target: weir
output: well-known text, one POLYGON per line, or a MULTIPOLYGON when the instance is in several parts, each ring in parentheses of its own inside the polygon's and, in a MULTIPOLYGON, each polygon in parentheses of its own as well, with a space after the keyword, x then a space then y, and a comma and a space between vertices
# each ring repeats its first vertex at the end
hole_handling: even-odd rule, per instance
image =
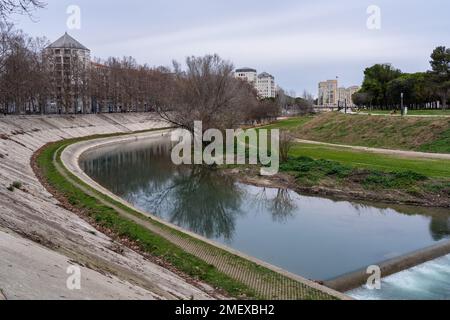
MULTIPOLYGON (((385 278, 392 275, 417 266, 444 256, 450 254, 450 241, 445 241, 445 242, 414 252, 410 254, 386 261, 378 265, 381 270, 382 277, 385 278)), ((353 272, 330 281, 325 282, 326 286, 341 292, 346 292, 360 287, 366 284, 370 275, 368 274, 366 269, 363 269, 353 272)))

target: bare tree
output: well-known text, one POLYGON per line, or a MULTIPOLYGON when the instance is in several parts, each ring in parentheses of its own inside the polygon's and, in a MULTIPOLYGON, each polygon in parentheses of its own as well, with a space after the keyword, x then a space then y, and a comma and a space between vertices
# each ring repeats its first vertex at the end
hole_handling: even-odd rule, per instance
POLYGON ((11 15, 16 14, 26 14, 31 16, 33 12, 46 6, 46 3, 40 0, 0 0, 0 20, 7 21, 11 15))
POLYGON ((280 153, 280 158, 281 162, 287 162, 289 159, 289 154, 291 150, 295 143, 295 138, 292 133, 286 130, 282 130, 280 134, 280 143, 279 147, 280 153))
POLYGON ((202 121, 204 130, 211 128, 224 129, 236 127, 245 120, 245 115, 248 105, 256 101, 256 97, 248 85, 234 78, 233 74, 234 68, 230 62, 222 60, 218 55, 207 55, 203 57, 189 57, 186 61, 187 69, 183 71, 178 63, 174 62, 174 75, 169 79, 167 88, 164 92, 166 98, 157 106, 157 111, 162 118, 175 125, 194 132, 194 121, 202 121))
POLYGON ((314 98, 313 94, 312 94, 306 90, 304 90, 302 97, 304 100, 310 102, 312 105, 314 102, 314 98))

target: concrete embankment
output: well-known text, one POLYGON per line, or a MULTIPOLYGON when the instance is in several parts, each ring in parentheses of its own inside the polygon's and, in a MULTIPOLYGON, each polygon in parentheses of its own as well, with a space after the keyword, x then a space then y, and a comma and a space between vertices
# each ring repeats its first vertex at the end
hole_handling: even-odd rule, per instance
MULTIPOLYGON (((107 206, 114 209, 119 215, 123 216, 174 244, 178 247, 215 267, 224 274, 241 282, 253 290, 261 297, 265 299, 299 300, 310 299, 318 300, 329 299, 349 300, 349 297, 336 291, 247 255, 176 226, 148 213, 139 210, 123 199, 117 196, 93 180, 80 168, 79 161, 86 152, 95 152, 96 149, 108 146, 112 147, 140 140, 148 142, 152 141, 156 142, 166 136, 170 135, 170 131, 157 131, 159 132, 139 133, 130 135, 110 137, 99 139, 83 141, 70 145, 61 152, 61 164, 71 173, 84 183, 84 186, 72 181, 80 189, 91 196, 97 199, 107 206), (116 205, 117 203, 129 208, 138 214, 137 217, 116 205), (111 200, 106 200, 91 192, 90 188, 107 196, 111 200), (142 218, 147 216, 158 223, 156 224, 142 218), (158 224, 164 225, 172 230, 168 232, 165 228, 161 228, 158 224)), ((71 179, 68 175, 67 179, 71 179)))
MULTIPOLYGON (((381 271, 381 274, 383 278, 387 277, 400 272, 417 266, 430 261, 444 256, 450 254, 450 241, 446 241, 437 245, 421 250, 384 262, 378 265, 381 271)), ((325 283, 329 287, 342 292, 346 292, 362 286, 366 284, 370 274, 368 274, 366 268, 343 276, 325 283)))
POLYGON ((0 293, 0 298, 14 299, 209 299, 217 297, 212 289, 204 284, 193 284, 180 276, 163 268, 139 254, 115 242, 107 236, 97 231, 74 213, 64 209, 58 202, 41 184, 33 172, 30 161, 34 153, 46 143, 72 138, 101 134, 134 132, 164 127, 168 126, 153 114, 107 114, 102 115, 56 116, 16 116, 0 117, 0 293), (81 267, 81 290, 70 290, 67 286, 67 268, 74 265, 81 267), (11 192, 7 189, 15 182, 20 182, 21 187, 11 192))

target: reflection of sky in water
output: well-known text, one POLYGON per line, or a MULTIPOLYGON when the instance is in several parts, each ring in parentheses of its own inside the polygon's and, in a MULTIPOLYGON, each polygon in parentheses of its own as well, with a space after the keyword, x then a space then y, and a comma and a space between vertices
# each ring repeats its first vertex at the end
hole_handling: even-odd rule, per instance
POLYGON ((382 281, 382 286, 381 290, 370 290, 364 287, 347 293, 355 299, 364 300, 393 300, 397 299, 408 300, 450 300, 450 255, 445 257, 429 262, 406 271, 401 272, 392 276, 388 277, 382 281))
POLYGON ((342 201, 337 202, 329 199, 302 196, 292 191, 256 187, 240 184, 214 170, 198 167, 175 167, 170 160, 170 147, 164 143, 155 143, 152 148, 148 143, 137 142, 118 147, 106 147, 87 155, 81 163, 87 173, 104 186, 141 209, 187 229, 300 275, 313 279, 327 280, 434 244, 440 240, 450 238, 449 213, 431 211, 415 208, 392 209, 381 205, 371 206, 342 201))

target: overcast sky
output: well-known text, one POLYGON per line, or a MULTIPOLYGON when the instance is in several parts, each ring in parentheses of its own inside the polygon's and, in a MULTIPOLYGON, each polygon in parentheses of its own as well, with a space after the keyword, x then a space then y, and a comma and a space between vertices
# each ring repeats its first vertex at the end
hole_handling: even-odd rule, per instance
POLYGON ((18 27, 33 36, 45 36, 54 41, 66 31, 92 50, 92 56, 103 58, 110 56, 134 56, 139 62, 154 65, 170 65, 173 59, 182 60, 189 55, 203 55, 209 53, 217 53, 224 58, 232 61, 236 67, 254 67, 260 72, 267 71, 275 76, 278 84, 287 90, 293 90, 300 94, 305 89, 317 95, 317 83, 321 80, 340 78, 340 85, 347 86, 361 83, 364 68, 375 63, 389 62, 406 72, 424 71, 429 68, 429 56, 434 47, 441 45, 450 46, 450 1, 444 0, 339 0, 270 0, 92 0, 46 0, 48 7, 35 13, 35 23, 26 18, 15 18, 18 27), (81 9, 81 30, 69 30, 67 26, 67 9, 69 5, 78 5, 81 9), (367 9, 372 4, 381 8, 381 30, 371 30, 367 29, 367 9))

